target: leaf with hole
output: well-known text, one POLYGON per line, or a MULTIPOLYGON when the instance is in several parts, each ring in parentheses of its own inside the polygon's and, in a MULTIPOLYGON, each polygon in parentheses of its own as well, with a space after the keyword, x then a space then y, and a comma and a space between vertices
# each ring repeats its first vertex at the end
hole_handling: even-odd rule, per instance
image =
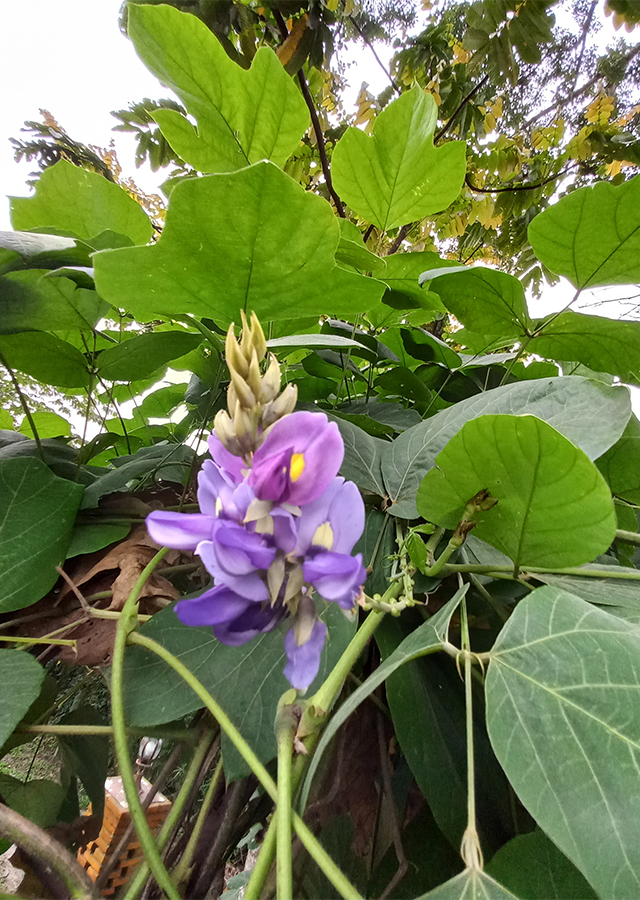
POLYGON ((609 489, 597 468, 583 452, 547 423, 533 416, 485 415, 466 424, 437 456, 435 468, 428 472, 418 489, 417 506, 424 519, 454 530, 462 517, 467 503, 481 491, 487 490, 498 504, 474 517, 477 521, 476 535, 508 556, 517 567, 527 565, 560 568, 581 565, 606 551, 614 539, 616 528, 615 510, 609 489))

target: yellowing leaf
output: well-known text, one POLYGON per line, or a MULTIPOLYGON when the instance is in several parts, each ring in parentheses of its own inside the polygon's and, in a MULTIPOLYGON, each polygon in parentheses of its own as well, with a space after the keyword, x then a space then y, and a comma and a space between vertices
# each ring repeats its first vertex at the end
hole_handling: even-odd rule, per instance
POLYGON ((601 127, 609 122, 615 105, 615 98, 600 93, 593 102, 586 108, 585 115, 587 121, 597 126, 601 127))
POLYGON ((308 21, 308 14, 304 13, 297 21, 287 37, 281 46, 277 48, 276 53, 282 64, 286 66, 291 59, 299 44, 306 29, 308 21))

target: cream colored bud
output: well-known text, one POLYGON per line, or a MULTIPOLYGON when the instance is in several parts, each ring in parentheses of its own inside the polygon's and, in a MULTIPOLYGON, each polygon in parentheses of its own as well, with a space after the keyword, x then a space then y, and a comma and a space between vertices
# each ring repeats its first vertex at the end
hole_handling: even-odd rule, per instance
POLYGON ((244 407, 248 409, 253 409, 256 405, 256 397, 244 379, 230 367, 231 382, 235 390, 238 402, 244 407))
POLYGON ((267 574, 267 583, 272 606, 276 602, 285 577, 285 563, 284 558, 278 554, 269 567, 267 574))
POLYGON ((298 392, 297 385, 290 384, 285 387, 279 396, 265 407, 262 419, 262 424, 265 429, 273 424, 282 417, 289 414, 294 411, 297 401, 298 392))
POLYGON ((304 579, 302 566, 297 562, 289 573, 284 600, 285 603, 287 603, 300 592, 304 583, 304 579))
POLYGON ((238 400, 238 396, 232 383, 230 383, 227 389, 227 407, 230 417, 233 417, 238 400))
POLYGON ((257 316, 253 311, 251 317, 251 325, 250 329, 251 337, 251 344, 257 355, 258 361, 262 361, 265 357, 267 352, 267 347, 264 332, 257 316))
POLYGON ((276 398, 280 389, 281 379, 281 373, 280 366, 275 356, 271 354, 269 367, 262 378, 261 383, 261 398, 264 403, 270 402, 276 398))
POLYGON ((246 381, 251 389, 256 398, 260 399, 262 392, 262 383, 259 364, 255 349, 252 352, 251 361, 248 369, 248 373, 246 377, 246 381))
POLYGON ((234 370, 243 378, 247 376, 249 368, 248 364, 235 337, 235 328, 233 322, 230 326, 225 339, 225 355, 228 366, 230 370, 234 370))
POLYGON ((308 594, 302 594, 300 598, 293 626, 294 635, 298 646, 302 646, 310 637, 316 622, 318 618, 314 602, 308 594))
POLYGON ((234 413, 233 422, 236 436, 242 445, 243 449, 248 449, 247 441, 243 440, 247 435, 252 436, 254 431, 255 417, 241 406, 240 402, 237 402, 234 413))
POLYGON ((225 448, 235 455, 242 455, 242 450, 235 433, 235 429, 232 421, 228 415, 224 410, 220 410, 216 415, 214 421, 214 430, 218 438, 225 448))

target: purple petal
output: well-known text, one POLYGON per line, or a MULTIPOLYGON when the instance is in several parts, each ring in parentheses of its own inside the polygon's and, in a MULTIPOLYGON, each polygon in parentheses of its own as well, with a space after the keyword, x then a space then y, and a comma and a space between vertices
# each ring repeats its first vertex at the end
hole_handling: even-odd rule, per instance
POLYGON ((225 585, 241 596, 248 600, 262 602, 268 600, 269 594, 267 586, 255 569, 244 575, 235 575, 222 568, 217 559, 216 548, 212 541, 204 541, 196 547, 196 552, 201 558, 205 567, 218 583, 225 585))
POLYGON ((210 539, 215 521, 211 516, 203 514, 188 514, 158 510, 149 514, 146 519, 147 529, 152 539, 160 545, 183 550, 195 550, 200 542, 210 539))
POLYGON ((362 565, 362 557, 360 553, 354 557, 344 554, 329 552, 319 552, 312 558, 305 561, 303 565, 303 572, 305 580, 312 585, 325 600, 336 602, 345 609, 351 608, 362 584, 364 584, 366 577, 366 571, 362 565))
POLYGON ((214 529, 213 538, 218 564, 231 574, 246 574, 250 571, 257 569, 268 569, 275 557, 275 549, 266 546, 264 537, 260 534, 246 531, 243 527, 231 522, 218 521, 214 529))
POLYGON ((296 524, 292 515, 285 510, 275 507, 270 514, 273 520, 274 526, 273 540, 276 547, 286 553, 291 553, 295 548, 297 539, 296 530, 296 524))
POLYGON ((289 470, 292 452, 290 449, 267 457, 263 456, 256 465, 255 458, 249 479, 249 483, 260 500, 269 500, 275 502, 288 500, 289 484, 289 470))
POLYGON ((214 517, 219 513, 216 507, 216 502, 220 494, 223 490, 234 486, 235 482, 216 464, 211 460, 205 460, 202 468, 198 476, 198 502, 202 511, 214 517))
POLYGON ((318 528, 325 523, 330 524, 333 535, 333 544, 329 549, 336 552, 349 554, 364 530, 365 513, 363 500, 358 489, 354 483, 345 481, 342 477, 336 477, 321 497, 303 507, 298 523, 298 538, 294 554, 304 556, 312 545, 314 536, 318 528))
POLYGON ((321 655, 327 635, 327 626, 319 619, 315 624, 309 638, 302 646, 298 646, 293 629, 287 632, 284 643, 288 661, 284 670, 285 675, 293 687, 299 690, 305 690, 314 680, 319 670, 321 655))
POLYGON ((247 611, 231 622, 214 627, 214 636, 221 642, 230 646, 239 646, 251 640, 260 634, 271 631, 280 623, 287 613, 286 609, 282 607, 259 606, 254 603, 247 611))
POLYGON ((215 463, 223 470, 231 476, 232 480, 239 482, 242 480, 242 470, 246 467, 242 458, 230 453, 222 444, 216 435, 212 434, 208 439, 208 443, 209 451, 215 463))
POLYGON ((179 601, 175 607, 176 614, 183 624, 191 626, 212 626, 231 621, 242 615, 248 607, 252 605, 252 601, 239 596, 224 585, 218 585, 203 593, 200 597, 179 601))

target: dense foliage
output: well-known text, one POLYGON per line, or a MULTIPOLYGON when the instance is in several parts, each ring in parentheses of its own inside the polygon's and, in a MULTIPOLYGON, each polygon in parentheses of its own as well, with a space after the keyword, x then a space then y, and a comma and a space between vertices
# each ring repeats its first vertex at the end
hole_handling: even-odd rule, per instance
MULTIPOLYGON (((371 44, 412 21, 412 8, 341 0, 128 4, 121 21, 142 60, 178 99, 134 103, 118 120, 139 138, 139 162, 172 169, 161 200, 143 196, 108 156, 78 145, 49 117, 16 152, 41 162, 33 196, 11 199, 13 231, 0 234, 0 356, 9 403, 0 413, 0 676, 0 756, 52 732, 59 745, 60 771, 41 779, 0 772, 0 833, 18 842, 52 895, 89 896, 87 876, 40 828, 76 852, 101 828, 105 775, 120 772, 146 859, 124 889, 125 896, 228 896, 329 897, 626 898, 640 896, 640 572, 640 425, 627 388, 640 380, 640 322, 576 312, 583 291, 640 282, 640 195, 636 47, 621 43, 599 55, 588 42, 596 4, 501 0, 434 7, 424 32, 398 41, 387 92, 375 99, 362 90, 355 122, 340 108, 341 56, 356 39, 371 44), (175 800, 171 816, 155 839, 144 820, 131 763, 140 735, 164 735, 167 761, 156 783, 175 800), (560 275, 572 286, 565 306, 540 319, 526 297, 560 275), (213 531, 251 564, 223 572, 199 542, 213 531), (229 327, 254 313, 238 345, 229 327), (272 536, 277 514, 296 537, 272 536), (578 29, 557 26, 554 14, 573 15, 578 29), (314 640, 313 661, 297 654, 314 640), (94 815, 79 815, 86 794, 94 815)), ((617 22, 634 23, 632 4, 608 0, 617 22)))

